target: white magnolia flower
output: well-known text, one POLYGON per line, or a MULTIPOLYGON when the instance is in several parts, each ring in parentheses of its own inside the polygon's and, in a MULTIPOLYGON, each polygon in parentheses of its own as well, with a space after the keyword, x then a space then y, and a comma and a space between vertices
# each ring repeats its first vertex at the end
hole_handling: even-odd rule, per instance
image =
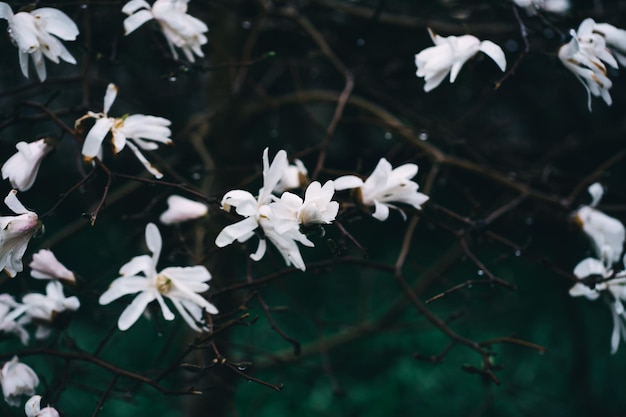
POLYGON ((602 187, 597 183, 590 185, 588 190, 592 196, 592 204, 589 206, 581 206, 573 215, 575 222, 580 225, 586 235, 590 238, 597 257, 603 261, 608 268, 612 265, 620 260, 626 236, 626 231, 623 224, 618 220, 605 214, 593 207, 598 204, 602 195, 602 187))
POLYGON ((22 343, 25 345, 29 342, 29 335, 23 326, 31 320, 26 316, 24 316, 26 309, 24 305, 17 303, 11 295, 7 294, 0 294, 0 332, 5 333, 12 333, 19 337, 22 343))
POLYGON ((20 406, 20 396, 25 395, 33 395, 35 391, 35 387, 39 384, 39 380, 35 372, 27 365, 18 361, 18 357, 14 356, 12 360, 5 363, 0 372, 0 382, 5 400, 11 406, 20 406))
POLYGON ((572 38, 569 43, 560 47, 558 55, 561 61, 581 82, 587 91, 588 95, 588 107, 591 112, 591 96, 600 97, 610 106, 612 101, 609 91, 612 86, 612 82, 607 76, 606 64, 614 68, 619 67, 616 60, 607 46, 605 37, 594 30, 595 22, 590 18, 584 20, 579 26, 578 31, 570 30, 572 38))
POLYGON ((38 279, 55 279, 64 280, 73 283, 76 281, 75 274, 58 261, 52 251, 47 249, 43 249, 33 255, 32 262, 28 265, 31 269, 31 277, 38 279))
POLYGON ((0 18, 8 20, 8 31, 11 38, 17 47, 20 66, 23 74, 28 78, 28 57, 31 57, 39 79, 43 82, 46 78, 46 72, 44 56, 55 63, 59 63, 59 59, 75 65, 76 61, 59 39, 70 41, 75 40, 79 33, 77 26, 67 15, 57 9, 44 7, 28 12, 21 12, 14 14, 8 3, 0 2, 0 18))
POLYGON ((334 181, 336 191, 354 188, 358 188, 359 192, 358 197, 362 205, 374 207, 373 217, 383 222, 389 215, 389 208, 398 209, 404 218, 404 212, 389 202, 396 202, 408 204, 417 209, 421 209, 421 205, 428 201, 429 197, 417 191, 419 187, 416 182, 409 180, 417 174, 418 166, 414 164, 405 164, 394 169, 385 158, 381 158, 371 175, 364 181, 358 177, 351 175, 340 177, 334 181))
POLYGON ((12 186, 20 191, 25 191, 31 188, 35 180, 41 163, 43 159, 54 147, 47 142, 46 137, 30 143, 21 141, 16 144, 17 153, 12 156, 6 161, 2 167, 2 179, 8 178, 12 186))
POLYGON ((275 187, 273 191, 279 194, 287 190, 297 189, 308 182, 307 176, 308 172, 302 161, 296 158, 293 165, 288 165, 285 169, 279 182, 275 187))
POLYGON ((208 208, 205 204, 198 202, 176 195, 173 195, 167 198, 168 209, 160 215, 160 220, 162 223, 167 225, 179 223, 205 216, 208 212, 208 208))
POLYGON ((329 224, 334 221, 339 209, 339 203, 332 201, 335 189, 333 181, 327 181, 322 187, 319 182, 314 181, 306 189, 304 201, 298 196, 288 192, 284 192, 279 200, 270 204, 271 216, 274 221, 274 228, 280 233, 293 228, 297 229, 301 225, 307 226, 314 224, 329 224))
POLYGON ((584 296, 592 301, 604 294, 604 299, 611 311, 614 325, 611 340, 611 354, 616 353, 620 342, 620 337, 626 341, 626 314, 622 301, 626 300, 626 271, 615 273, 610 269, 606 267, 602 261, 592 258, 586 258, 577 265, 574 270, 574 274, 581 280, 590 277, 594 277, 601 281, 590 286, 583 283, 577 283, 571 288, 569 292, 571 296, 584 296))
MULTIPOLYGON (((277 197, 272 194, 280 180, 288 165, 286 153, 283 149, 277 153, 270 165, 267 147, 263 153, 263 185, 256 198, 249 192, 242 190, 234 190, 225 194, 222 200, 222 208, 228 212, 234 206, 236 212, 246 218, 236 223, 225 227, 217 237, 215 242, 218 247, 224 247, 236 241, 245 242, 253 236, 256 229, 260 226, 263 231, 264 236, 274 244, 284 258, 287 265, 292 265, 301 270, 305 270, 306 266, 299 251, 297 243, 310 247, 315 246, 304 234, 299 231, 299 221, 291 217, 291 213, 281 217, 273 213, 272 207, 277 207, 274 203, 278 201, 277 197)), ((258 261, 265 255, 267 244, 265 238, 260 238, 257 251, 249 256, 253 261, 258 261)), ((314 203, 312 194, 311 199, 311 210, 314 203)), ((290 193, 283 193, 289 196, 298 197, 290 193)))
POLYGON ((76 296, 65 297, 62 284, 57 280, 48 282, 46 289, 46 294, 32 293, 27 294, 21 299, 26 308, 25 314, 33 321, 39 324, 36 334, 36 339, 44 339, 48 337, 51 331, 51 325, 59 314, 68 311, 76 311, 80 306, 80 302, 76 296))
POLYGON ((415 56, 415 61, 417 68, 417 77, 424 77, 425 82, 424 91, 428 92, 437 87, 449 73, 450 75, 450 82, 453 83, 465 62, 481 51, 491 58, 503 72, 506 68, 506 58, 501 48, 496 44, 487 40, 482 42, 477 38, 471 35, 455 36, 443 37, 436 34, 429 28, 428 31, 435 46, 427 48, 422 51, 415 56))
POLYGON ((57 410, 49 406, 42 409, 41 406, 41 396, 35 395, 30 398, 27 402, 25 406, 25 411, 26 417, 60 417, 60 416, 57 410))
POLYGON ((27 210, 17 198, 17 191, 12 189, 4 200, 5 204, 18 216, 0 216, 0 268, 3 268, 8 275, 12 277, 23 270, 22 258, 26 250, 28 243, 33 235, 40 229, 40 223, 37 214, 27 210))
POLYGON ((626 67, 626 30, 617 28, 615 26, 605 23, 595 23, 594 21, 593 32, 601 36, 605 39, 606 45, 614 55, 617 60, 622 66, 626 67))
POLYGON ((165 320, 173 320, 175 316, 164 301, 164 297, 169 299, 190 327, 196 331, 200 332, 204 330, 204 311, 214 315, 218 313, 217 308, 199 294, 208 291, 209 285, 205 283, 211 279, 211 274, 204 266, 182 267, 168 267, 157 273, 156 268, 162 247, 162 240, 158 228, 152 222, 146 226, 145 237, 148 249, 152 252, 152 256, 144 255, 135 257, 121 267, 119 272, 121 276, 113 281, 108 290, 103 293, 99 299, 100 305, 105 305, 125 295, 139 293, 123 312, 118 321, 118 328, 123 331, 128 329, 134 324, 150 302, 156 299, 161 308, 165 320))
POLYGON ((188 61, 195 62, 194 54, 200 57, 204 56, 200 47, 208 42, 205 34, 209 28, 200 20, 186 13, 188 0, 156 0, 152 6, 144 0, 131 0, 122 7, 122 12, 130 16, 124 20, 125 35, 130 34, 146 22, 153 19, 158 22, 167 41, 174 59, 179 59, 175 47, 181 48, 188 61))
POLYGON ((171 132, 168 126, 172 123, 165 118, 139 114, 132 115, 119 118, 109 117, 108 113, 117 95, 118 89, 115 84, 109 83, 104 98, 104 108, 102 114, 89 111, 86 115, 76 120, 75 127, 79 126, 83 120, 90 118, 96 119, 95 124, 88 133, 83 144, 82 155, 88 161, 95 157, 101 158, 102 152, 102 143, 107 135, 111 131, 114 154, 120 152, 127 145, 143 165, 151 174, 158 178, 163 176, 160 171, 149 162, 141 152, 139 148, 146 150, 154 150, 158 148, 158 143, 169 144, 173 143, 170 138, 171 132))
POLYGON ((536 10, 543 10, 548 12, 557 13, 564 13, 568 11, 570 7, 570 0, 513 0, 515 4, 526 9, 530 14, 535 14, 536 10))

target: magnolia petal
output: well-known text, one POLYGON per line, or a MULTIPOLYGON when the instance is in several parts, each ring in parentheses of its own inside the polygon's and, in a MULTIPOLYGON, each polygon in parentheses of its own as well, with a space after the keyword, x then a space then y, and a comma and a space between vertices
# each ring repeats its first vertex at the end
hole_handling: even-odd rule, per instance
POLYGON ((45 7, 33 10, 30 14, 39 19, 39 25, 47 32, 61 39, 71 41, 75 40, 79 34, 79 30, 75 22, 64 13, 57 9, 45 7))
POLYGON ((0 2, 0 19, 4 19, 7 20, 11 19, 14 15, 12 10, 10 6, 6 3, 4 2, 0 2))
POLYGON ((358 188, 364 185, 364 183, 362 179, 356 176, 352 175, 346 175, 348 176, 343 176, 333 180, 334 184, 335 191, 340 191, 348 189, 358 188))
POLYGON ((141 10, 131 15, 125 19, 123 23, 125 31, 125 35, 128 35, 133 32, 140 27, 145 23, 153 19, 154 18, 151 12, 147 10, 141 10))
POLYGON ((375 210, 372 216, 376 219, 380 221, 383 221, 387 219, 389 215, 389 209, 388 205, 379 202, 375 200, 374 199, 375 210))
POLYGON ((148 3, 144 0, 129 0, 123 7, 121 11, 125 14, 129 15, 136 12, 138 10, 142 8, 149 9, 151 9, 151 7, 149 3, 148 3))
POLYGON ((153 165, 149 162, 141 152, 134 144, 130 142, 126 142, 126 146, 132 151, 140 162, 148 172, 158 179, 162 178, 163 174, 153 165))
POLYGON ((134 276, 129 276, 127 277, 120 277, 113 281, 108 289, 100 296, 98 301, 100 305, 106 305, 126 295, 133 294, 145 291, 149 288, 149 283, 147 278, 134 276))
POLYGON ((596 207, 599 203, 602 198, 604 193, 604 189, 600 183, 594 183, 588 187, 588 191, 592 198, 592 201, 590 205, 592 207, 596 207))
POLYGON ((156 263, 160 255, 162 247, 162 239, 159 231, 157 226, 153 223, 148 223, 146 227, 145 234, 145 238, 148 249, 153 253, 152 259, 154 260, 153 266, 156 270, 156 263))
POLYGON ((258 261, 263 258, 266 252, 267 244, 265 239, 260 239, 259 242, 257 249, 254 254, 250 254, 250 258, 254 261, 258 261))
POLYGON ((497 64, 501 71, 505 72, 507 63, 506 62, 506 57, 501 47, 493 42, 488 40, 486 40, 481 42, 480 46, 480 50, 488 56, 497 64))
POLYGON ((128 330, 138 319, 144 311, 149 303, 155 299, 155 293, 151 291, 144 291, 139 294, 126 308, 120 316, 118 322, 118 328, 122 331, 128 330))
POLYGON ((18 214, 25 214, 29 212, 22 203, 18 200, 17 195, 17 190, 13 189, 7 195, 4 200, 5 205, 15 213, 18 214))
POLYGON ((83 144, 82 155, 86 158, 90 159, 97 156, 101 148, 102 143, 114 124, 114 118, 102 118, 97 120, 88 133, 83 144))
POLYGON ((604 265, 600 260, 593 258, 586 258, 577 264, 573 272, 575 276, 581 279, 585 278, 591 275, 598 275, 604 277, 607 273, 606 269, 604 265))
POLYGON ((121 267, 119 271, 120 275, 124 277, 132 276, 136 275, 141 272, 149 276, 152 266, 152 257, 146 255, 142 255, 133 258, 128 262, 121 267))
POLYGON ((218 235, 214 243, 219 247, 224 247, 232 243, 236 240, 241 242, 246 240, 252 236, 252 232, 258 227, 258 223, 256 219, 252 217, 249 217, 234 224, 225 227, 218 235))

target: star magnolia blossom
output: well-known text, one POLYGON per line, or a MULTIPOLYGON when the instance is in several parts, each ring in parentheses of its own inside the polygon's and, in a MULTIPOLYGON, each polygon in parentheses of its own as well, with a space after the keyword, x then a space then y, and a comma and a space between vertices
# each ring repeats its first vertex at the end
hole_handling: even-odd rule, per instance
POLYGON ((605 281, 596 283, 593 288, 583 283, 577 283, 571 288, 569 292, 571 296, 584 296, 590 300, 594 300, 605 294, 604 298, 611 310, 614 325, 611 340, 611 353, 614 354, 618 349, 620 341, 620 337, 626 341, 626 314, 622 301, 626 300, 626 272, 622 271, 618 273, 614 273, 611 269, 606 268, 604 263, 598 259, 590 258, 586 258, 577 265, 574 270, 574 274, 581 280, 593 276, 605 281))
MULTIPOLYGON (((584 19, 577 31, 569 30, 572 37, 569 43, 560 47, 558 55, 563 64, 576 76, 588 92, 588 107, 591 112, 591 96, 600 97, 610 106, 612 101, 609 91, 612 86, 611 80, 606 76, 607 72, 605 64, 617 69, 618 63, 607 46, 607 41, 603 35, 595 29, 596 24, 593 19, 584 19)), ((608 28, 618 29, 605 24, 602 28, 611 34, 611 41, 619 42, 622 38, 608 28)), ((622 40, 622 46, 626 46, 626 40, 622 40)))
POLYGON ((48 143, 46 137, 30 143, 19 142, 15 145, 18 152, 9 158, 2 167, 2 179, 8 178, 12 186, 20 191, 25 191, 31 188, 36 178, 41 163, 44 157, 55 148, 48 143))
POLYGON ((53 252, 47 249, 43 249, 33 255, 32 262, 28 265, 31 269, 31 277, 38 279, 55 279, 64 280, 73 283, 76 281, 75 274, 58 261, 53 252))
POLYGON ((130 16, 124 20, 125 35, 130 34, 146 22, 153 19, 158 22, 171 50, 174 59, 179 59, 175 47, 181 48, 188 61, 195 62, 194 54, 200 57, 204 56, 200 47, 208 42, 205 34, 209 28, 200 20, 187 14, 187 6, 188 0, 156 0, 152 6, 144 0, 131 0, 122 7, 122 12, 130 16))
POLYGON ((19 406, 21 396, 26 395, 30 396, 34 394, 35 388, 40 382, 35 372, 27 365, 18 361, 18 357, 14 356, 12 360, 5 363, 0 372, 0 382, 5 400, 10 406, 19 406))
POLYGON ((593 200, 591 206, 581 206, 573 215, 574 219, 582 228, 585 233, 591 240, 596 256, 604 262, 607 268, 620 260, 626 235, 626 231, 623 224, 618 220, 603 213, 595 208, 594 206, 598 204, 602 196, 602 187, 597 183, 588 188, 593 200))
POLYGON ((102 143, 109 132, 111 132, 114 153, 120 152, 127 145, 143 165, 151 174, 158 178, 164 176, 144 157, 139 148, 146 150, 154 150, 158 148, 158 143, 171 144, 172 140, 170 138, 171 132, 168 126, 172 123, 167 119, 148 115, 138 114, 116 118, 107 116, 109 111, 116 98, 118 90, 117 85, 110 83, 107 88, 104 99, 104 108, 102 113, 95 113, 90 111, 84 116, 75 121, 76 128, 86 119, 91 118, 96 119, 95 124, 88 133, 83 144, 82 155, 88 161, 95 157, 101 158, 102 152, 102 143))
POLYGON ((496 44, 487 40, 482 42, 477 38, 471 35, 455 36, 443 37, 436 34, 429 27, 428 31, 435 46, 427 48, 422 51, 415 56, 415 61, 417 68, 417 77, 424 77, 425 82, 424 91, 428 92, 440 85, 444 78, 449 74, 451 84, 455 81, 458 74, 465 63, 480 51, 484 53, 492 59, 503 72, 506 68, 506 60, 503 50, 496 44))
POLYGON ((59 39, 70 41, 75 40, 79 33, 77 26, 67 15, 57 9, 44 7, 28 12, 21 12, 14 14, 8 3, 0 2, 0 18, 8 20, 8 32, 17 47, 20 66, 23 75, 28 78, 28 56, 32 58, 39 79, 43 82, 47 77, 44 56, 55 63, 59 63, 59 59, 75 65, 76 61, 59 39))
POLYGON ((40 229, 40 223, 37 214, 27 210, 17 198, 17 191, 12 189, 4 200, 5 204, 18 216, 0 216, 0 268, 3 268, 8 275, 12 277, 23 270, 22 258, 26 250, 28 243, 33 235, 40 229))
POLYGON ((77 297, 73 296, 69 297, 65 297, 62 284, 58 281, 50 281, 46 287, 46 294, 31 293, 27 294, 22 298, 22 302, 26 308, 25 314, 32 320, 39 324, 36 334, 36 339, 44 339, 48 337, 51 331, 51 325, 58 315, 66 311, 75 311, 80 307, 80 303, 77 297))
POLYGON ((381 158, 371 175, 364 181, 358 177, 350 175, 341 177, 334 181, 336 191, 357 188, 359 192, 358 197, 362 205, 374 207, 373 217, 383 222, 389 215, 389 208, 398 209, 404 218, 404 212, 389 202, 396 202, 408 204, 417 209, 421 209, 421 205, 428 201, 429 197, 417 191, 419 187, 416 182, 409 180, 417 174, 418 166, 414 164, 405 164, 394 169, 385 158, 381 158))
MULTIPOLYGON (((271 193, 275 190, 288 166, 286 151, 280 150, 270 165, 268 155, 268 148, 263 152, 263 185, 256 198, 249 192, 241 190, 230 191, 222 198, 222 208, 227 211, 234 206, 236 212, 245 218, 237 223, 225 227, 216 238, 216 245, 221 248, 236 241, 244 242, 251 238, 257 228, 261 227, 264 237, 270 240, 279 251, 286 263, 304 271, 306 267, 299 250, 298 243, 311 248, 315 245, 299 229, 299 224, 328 223, 335 219, 338 209, 338 203, 329 201, 334 193, 333 181, 326 183, 323 188, 317 181, 308 187, 304 201, 294 194, 286 192, 279 199, 271 193)), ((265 238, 260 238, 258 249, 249 257, 255 261, 260 260, 266 252, 267 244, 265 238)))
POLYGON ((204 330, 204 311, 214 315, 218 313, 217 308, 199 294, 208 291, 209 285, 205 283, 211 279, 211 274, 204 266, 182 267, 168 267, 157 273, 156 268, 162 247, 162 238, 156 225, 150 223, 146 226, 145 237, 147 245, 153 256, 144 255, 135 257, 121 267, 119 272, 121 276, 113 281, 108 290, 103 293, 99 299, 100 305, 105 305, 125 295, 139 293, 132 302, 123 312, 118 321, 118 328, 123 331, 128 329, 134 324, 150 302, 156 299, 161 308, 165 320, 173 320, 175 316, 165 302, 164 298, 168 298, 191 328, 199 332, 204 330))
POLYGON ((557 13, 564 13, 568 11, 570 7, 570 0, 514 0, 514 3, 521 7, 525 8, 530 14, 535 14, 536 10, 543 10, 548 12, 557 13))
POLYGON ((176 195, 172 195, 167 199, 168 209, 160 215, 160 219, 161 223, 169 225, 179 223, 199 218, 208 214, 208 208, 205 204, 198 202, 176 195))
POLYGON ((35 395, 30 398, 27 402, 25 406, 25 411, 26 417, 60 417, 60 416, 57 410, 49 406, 42 409, 41 406, 41 396, 35 395))

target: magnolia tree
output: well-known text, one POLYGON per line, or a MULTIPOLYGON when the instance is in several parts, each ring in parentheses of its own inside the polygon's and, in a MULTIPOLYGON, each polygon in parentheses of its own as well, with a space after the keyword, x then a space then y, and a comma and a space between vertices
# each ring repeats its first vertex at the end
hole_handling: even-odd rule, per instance
POLYGON ((624 205, 626 83, 618 70, 626 64, 625 6, 620 2, 551 0, 471 2, 347 1, 244 1, 132 0, 47 3, 0 2, 0 16, 7 24, 0 75, 0 136, 4 207, 0 220, 0 375, 2 416, 271 415, 449 415, 463 409, 474 415, 616 415, 626 410, 619 379, 626 367, 620 342, 626 339, 626 287, 624 205))

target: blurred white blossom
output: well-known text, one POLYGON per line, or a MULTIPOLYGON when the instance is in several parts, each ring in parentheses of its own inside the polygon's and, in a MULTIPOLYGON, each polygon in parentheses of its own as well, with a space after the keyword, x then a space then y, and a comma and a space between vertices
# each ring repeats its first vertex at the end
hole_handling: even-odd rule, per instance
POLYGON ((12 360, 5 363, 0 372, 0 382, 5 400, 10 406, 20 406, 20 396, 26 395, 30 396, 34 394, 35 388, 39 383, 38 375, 26 364, 19 362, 18 357, 14 356, 12 360))
POLYGON ((46 294, 30 293, 23 296, 22 301, 26 308, 26 315, 34 322, 39 324, 35 336, 38 339, 44 339, 48 337, 51 331, 51 326, 58 315, 66 311, 75 311, 80 307, 80 303, 77 297, 73 296, 69 297, 65 296, 61 282, 55 280, 48 283, 46 287, 46 294))
POLYGON ((179 223, 199 218, 207 215, 208 211, 208 207, 204 204, 177 195, 173 195, 167 198, 168 209, 160 215, 160 220, 162 223, 167 225, 179 223))
POLYGON ((595 30, 596 22, 589 17, 582 21, 577 31, 570 30, 571 40, 560 48, 558 55, 563 64, 576 76, 588 92, 588 107, 591 112, 591 96, 600 97, 610 106, 612 101, 609 91, 612 86, 612 82, 607 76, 606 64, 614 68, 618 68, 618 63, 608 47, 604 36, 595 30))
POLYGON ((288 165, 283 172, 280 180, 273 190, 274 192, 279 194, 287 190, 297 189, 308 182, 307 176, 308 172, 302 161, 296 158, 293 165, 288 165))
POLYGON ((16 144, 17 153, 13 155, 6 161, 2 167, 2 179, 8 178, 12 186, 20 191, 25 191, 31 188, 36 178, 41 163, 44 157, 55 148, 47 142, 49 141, 45 138, 29 143, 21 141, 16 144))
POLYGON ((31 321, 25 314, 26 306, 15 301, 11 295, 7 294, 0 294, 0 332, 5 333, 12 333, 19 337, 21 342, 25 345, 29 342, 29 335, 23 326, 31 321))
POLYGON ((43 82, 47 77, 44 56, 55 63, 60 63, 59 59, 75 65, 76 61, 59 39, 70 41, 75 40, 79 33, 77 26, 67 15, 57 9, 45 7, 36 9, 29 12, 19 12, 14 14, 10 6, 4 2, 0 2, 0 18, 8 20, 8 31, 11 38, 17 47, 20 66, 23 75, 28 78, 28 58, 31 57, 39 79, 43 82))
POLYGON ((86 136, 82 149, 82 155, 88 161, 96 157, 102 158, 102 144, 106 136, 111 132, 114 154, 119 152, 128 146, 145 168, 157 178, 162 178, 162 173, 147 160, 140 150, 154 150, 158 148, 158 143, 169 144, 173 143, 170 138, 171 132, 168 126, 172 123, 164 118, 140 114, 128 115, 118 118, 110 117, 108 113, 117 95, 118 89, 115 84, 109 83, 104 98, 104 105, 103 112, 99 113, 88 111, 87 114, 76 120, 75 125, 77 129, 83 121, 90 118, 96 119, 95 123, 86 136))
POLYGON ((119 318, 118 323, 119 329, 123 331, 131 327, 137 320, 150 302, 157 300, 161 309, 163 316, 166 320, 173 320, 175 316, 165 302, 164 297, 169 299, 189 326, 196 331, 200 332, 205 330, 204 311, 214 315, 218 313, 216 307, 199 294, 208 291, 209 286, 206 282, 211 279, 211 274, 204 266, 182 267, 169 267, 157 272, 157 265, 162 247, 162 241, 160 233, 156 225, 150 223, 146 226, 145 238, 148 249, 152 252, 152 256, 144 255, 135 257, 121 267, 119 272, 121 276, 114 280, 109 287, 99 298, 99 303, 104 306, 125 295, 138 293, 131 304, 127 306, 119 318))
POLYGON ((598 210, 594 207, 598 204, 602 195, 602 187, 597 183, 590 185, 588 190, 592 197, 592 205, 589 206, 585 205, 579 208, 573 215, 575 222, 580 225, 584 232, 590 239, 597 257, 603 261, 607 268, 620 260, 626 235, 626 231, 623 224, 618 220, 598 210))
POLYGON ((378 220, 383 221, 388 218, 390 208, 398 210, 405 217, 404 211, 390 203, 396 202, 410 205, 417 209, 421 209, 421 205, 428 201, 429 197, 417 191, 419 187, 417 183, 410 180, 418 173, 418 166, 414 164, 405 164, 394 169, 385 158, 381 158, 371 175, 364 182, 361 178, 351 175, 345 176, 335 179, 334 184, 336 190, 358 189, 358 198, 361 204, 375 208, 372 216, 378 220))
POLYGON ((27 402, 25 406, 25 411, 26 417, 60 417, 58 411, 52 407, 48 406, 42 409, 41 406, 41 396, 35 395, 30 398, 27 402))
POLYGON ((31 277, 38 279, 55 279, 64 280, 73 283, 76 281, 75 274, 58 261, 53 252, 47 249, 43 249, 34 254, 31 262, 29 266, 31 269, 31 277))
POLYGON ((124 20, 125 35, 128 35, 148 21, 153 19, 158 22, 170 48, 174 58, 179 59, 175 47, 181 48, 185 56, 190 62, 195 62, 194 54, 200 57, 204 56, 200 47, 208 42, 205 33, 209 30, 205 23, 187 13, 187 4, 189 0, 156 0, 152 6, 144 0, 131 0, 122 7, 122 12, 130 16, 124 20))
POLYGON ((428 92, 440 85, 444 78, 449 74, 451 84, 455 81, 458 74, 465 63, 480 51, 484 53, 492 59, 503 72, 506 68, 506 58, 501 48, 496 44, 487 40, 481 42, 479 39, 471 35, 455 36, 443 37, 436 34, 429 27, 428 31, 435 46, 424 49, 415 56, 415 63, 417 67, 417 71, 416 75, 425 79, 424 91, 428 92))
POLYGON ((626 340, 626 313, 622 301, 626 300, 626 272, 622 271, 617 273, 605 266, 604 262, 593 258, 586 258, 576 265, 574 273, 580 280, 592 278, 595 278, 594 282, 589 285, 582 283, 577 283, 571 288, 569 292, 571 296, 584 296, 591 300, 598 299, 601 295, 605 294, 604 299, 611 311, 613 319, 613 330, 611 340, 611 354, 616 353, 620 342, 620 338, 626 340))
POLYGON ((603 37, 607 46, 614 55, 617 60, 622 66, 626 67, 626 30, 618 28, 612 25, 605 23, 594 23, 593 28, 594 33, 603 37))
POLYGON ((28 244, 31 238, 40 228, 40 223, 37 214, 27 210, 17 198, 17 191, 12 189, 4 200, 5 204, 18 216, 0 216, 0 268, 3 268, 8 275, 12 277, 23 270, 22 258, 26 250, 28 244))

